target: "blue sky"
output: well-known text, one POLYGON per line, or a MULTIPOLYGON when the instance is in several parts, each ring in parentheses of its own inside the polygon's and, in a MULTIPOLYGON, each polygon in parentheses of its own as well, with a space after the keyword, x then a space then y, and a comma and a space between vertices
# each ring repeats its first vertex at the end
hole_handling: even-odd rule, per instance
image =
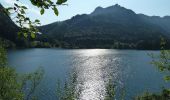
MULTIPOLYGON (((32 6, 29 1, 30 0, 20 0, 20 3, 27 6, 29 9, 28 14, 33 20, 37 18, 41 20, 42 25, 51 23, 53 22, 65 20, 70 18, 78 14, 88 14, 92 12, 95 8, 99 6, 103 7, 107 7, 113 5, 118 4, 126 8, 131 9, 137 13, 141 13, 152 16, 154 15, 163 16, 170 15, 170 0, 88 0, 90 1, 84 0, 68 0, 67 4, 69 5, 67 6, 62 6, 58 7, 59 11, 59 16, 55 16, 55 14, 51 11, 53 10, 46 10, 44 15, 41 16, 39 12, 40 9, 37 8, 32 6)), ((12 5, 12 3, 16 0, 0 0, 0 3, 4 5, 6 7, 12 5)), ((57 0, 52 0, 55 1, 57 0)))

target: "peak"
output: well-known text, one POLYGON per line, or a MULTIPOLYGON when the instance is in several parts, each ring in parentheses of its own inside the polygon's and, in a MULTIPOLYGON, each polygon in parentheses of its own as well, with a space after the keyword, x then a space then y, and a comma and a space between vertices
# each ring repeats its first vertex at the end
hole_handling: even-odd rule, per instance
POLYGON ((92 16, 96 15, 105 14, 103 15, 112 14, 112 15, 115 14, 130 14, 128 15, 133 14, 135 14, 135 12, 131 11, 133 10, 127 9, 123 7, 118 4, 116 4, 105 8, 99 7, 96 8, 91 14, 92 16))
POLYGON ((104 8, 100 6, 97 7, 94 11, 94 12, 98 11, 96 12, 106 9, 110 9, 114 8, 112 9, 117 8, 124 8, 122 7, 118 4, 115 4, 115 5, 104 8))
POLYGON ((105 9, 100 6, 99 6, 93 11, 95 12, 102 11, 100 10, 105 9))
POLYGON ((110 8, 123 8, 121 5, 117 4, 110 6, 105 9, 110 8))
POLYGON ((99 6, 95 9, 104 9, 100 6, 99 6))
POLYGON ((116 7, 122 7, 118 4, 113 5, 116 7))
POLYGON ((100 6, 97 7, 92 13, 92 15, 101 14, 99 13, 111 11, 114 9, 117 9, 122 8, 119 4, 115 4, 115 5, 104 8, 100 6))
POLYGON ((98 6, 91 14, 91 15, 95 15, 100 13, 103 12, 104 8, 103 8, 100 6, 98 6))

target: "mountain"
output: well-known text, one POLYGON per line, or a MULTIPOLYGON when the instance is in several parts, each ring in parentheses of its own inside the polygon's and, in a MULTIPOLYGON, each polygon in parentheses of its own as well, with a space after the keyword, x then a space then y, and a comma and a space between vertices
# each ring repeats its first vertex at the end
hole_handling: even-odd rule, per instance
POLYGON ((41 32, 48 36, 48 38, 50 41, 59 45, 66 48, 109 48, 130 49, 159 49, 160 47, 160 37, 164 37, 167 41, 169 44, 170 38, 170 16, 161 17, 157 16, 149 16, 142 14, 137 14, 133 11, 120 6, 121 5, 115 4, 117 5, 111 6, 106 8, 98 7, 90 14, 86 14, 78 15, 75 16, 70 19, 60 22, 56 22, 51 24, 45 25, 40 27, 41 32))
POLYGON ((2 5, 0 3, 0 12, 1 10, 0 15, 0 22, 1 20, 0 24, 1 32, 0 36, 11 40, 15 40, 16 34, 19 28, 14 24, 16 23, 12 23, 14 22, 9 18, 11 17, 7 16, 4 12, 3 14, 4 9, 2 5))
POLYGON ((7 40, 14 41, 16 40, 17 32, 19 29, 15 24, 16 23, 12 23, 14 22, 9 18, 11 17, 7 16, 4 12, 3 14, 4 10, 4 9, 2 5, 0 3, 0 37, 7 40))
MULTIPOLYGON (((11 20, 9 16, 3 13, 2 12, 4 8, 0 3, 0 37, 10 42, 6 43, 11 45, 15 44, 18 47, 50 47, 52 46, 66 48, 107 48, 130 49, 160 49, 160 37, 164 37, 167 41, 167 43, 170 44, 170 16, 161 17, 157 16, 149 16, 142 14, 137 14, 133 11, 129 9, 124 8, 117 4, 106 8, 98 7, 90 14, 77 15, 67 20, 46 25, 39 27, 40 31, 45 34, 38 35, 36 39, 32 40, 28 38, 27 39, 18 37, 17 32, 19 31, 19 27, 11 20)), ((170 48, 170 46, 167 45, 167 48, 170 48)))
POLYGON ((5 12, 4 14, 4 8, 0 3, 0 40, 1 38, 4 42, 6 46, 6 47, 10 48, 17 47, 26 47, 26 44, 27 40, 23 38, 19 38, 17 32, 18 34, 19 29, 20 29, 11 19, 5 12))
POLYGON ((141 18, 142 19, 146 21, 156 25, 160 27, 166 31, 165 33, 169 33, 164 35, 168 35, 169 37, 170 33, 170 16, 158 17, 160 16, 150 16, 152 17, 141 14, 139 14, 139 15, 141 18))
POLYGON ((4 8, 0 3, 0 40, 1 40, 5 41, 3 42, 6 47, 9 48, 18 47, 16 48, 21 48, 36 47, 49 47, 49 43, 46 42, 42 42, 39 38, 39 40, 37 40, 38 38, 34 40, 33 40, 30 38, 25 38, 21 36, 19 38, 18 34, 17 34, 20 29, 11 19, 9 16, 4 13, 4 8))

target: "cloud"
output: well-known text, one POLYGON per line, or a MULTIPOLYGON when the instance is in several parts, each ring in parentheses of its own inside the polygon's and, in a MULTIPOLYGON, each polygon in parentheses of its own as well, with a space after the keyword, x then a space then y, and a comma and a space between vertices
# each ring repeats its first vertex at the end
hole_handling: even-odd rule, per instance
POLYGON ((14 4, 15 3, 19 5, 20 5, 24 6, 28 8, 27 12, 30 13, 37 14, 35 15, 40 15, 39 10, 35 9, 36 8, 32 8, 28 5, 18 1, 12 0, 3 0, 6 5, 9 6, 13 6, 14 4))

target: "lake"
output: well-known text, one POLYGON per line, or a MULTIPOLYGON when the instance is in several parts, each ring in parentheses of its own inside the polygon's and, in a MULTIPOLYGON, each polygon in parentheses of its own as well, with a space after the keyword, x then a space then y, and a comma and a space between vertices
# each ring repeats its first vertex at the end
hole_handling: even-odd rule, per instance
POLYGON ((131 100, 135 96, 147 91, 154 92, 159 92, 163 86, 170 87, 167 83, 163 81, 163 75, 153 66, 150 63, 152 59, 148 55, 148 53, 154 53, 158 54, 158 51, 149 51, 129 50, 125 50, 103 49, 47 49, 25 49, 23 50, 12 50, 8 51, 8 57, 9 65, 14 68, 20 73, 27 73, 32 72, 41 67, 45 70, 45 74, 43 79, 35 93, 40 100, 56 100, 56 85, 58 80, 65 81, 69 77, 69 73, 73 71, 77 72, 77 79, 78 83, 77 83, 76 87, 82 89, 80 95, 79 94, 81 100, 103 100, 105 95, 105 88, 107 83, 109 79, 112 79, 116 87, 117 94, 116 98, 119 99, 119 95, 122 90, 125 90, 125 96, 126 100, 131 100))

